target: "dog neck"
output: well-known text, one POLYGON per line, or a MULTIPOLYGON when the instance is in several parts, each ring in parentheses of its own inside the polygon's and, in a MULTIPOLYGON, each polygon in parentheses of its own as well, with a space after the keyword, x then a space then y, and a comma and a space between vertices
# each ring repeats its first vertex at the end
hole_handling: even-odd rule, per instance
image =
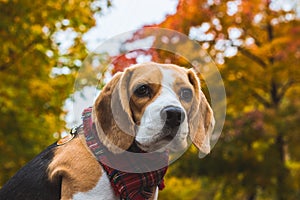
POLYGON ((127 153, 115 154, 109 151, 100 141, 94 124, 92 118, 92 108, 90 107, 85 109, 82 115, 83 123, 83 130, 87 146, 93 154, 108 176, 115 193, 118 196, 122 199, 135 200, 142 200, 150 198, 158 187, 161 191, 164 187, 164 176, 168 167, 168 152, 160 153, 152 153, 149 155, 138 147, 134 141, 127 151, 127 153), (161 169, 151 170, 151 166, 146 163, 152 164, 156 162, 163 166, 161 169), (137 161, 135 155, 136 153, 143 155, 142 160, 137 161), (126 170, 118 170, 127 168, 130 167, 131 171, 135 171, 135 173, 130 172, 126 172, 126 170), (116 164, 118 169, 115 168, 116 164))

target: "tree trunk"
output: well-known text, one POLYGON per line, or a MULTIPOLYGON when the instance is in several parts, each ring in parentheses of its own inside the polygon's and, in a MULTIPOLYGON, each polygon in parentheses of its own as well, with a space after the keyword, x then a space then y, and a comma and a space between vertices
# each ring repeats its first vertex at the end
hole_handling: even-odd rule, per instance
POLYGON ((247 200, 255 200, 256 198, 256 192, 255 191, 253 192, 248 196, 247 200))
POLYGON ((285 167, 285 162, 284 141, 283 134, 281 133, 279 133, 276 139, 276 146, 279 159, 278 165, 279 164, 277 172, 278 172, 277 175, 276 179, 277 185, 276 191, 277 197, 278 200, 287 200, 286 193, 287 186, 286 179, 287 174, 288 176, 287 170, 285 167))

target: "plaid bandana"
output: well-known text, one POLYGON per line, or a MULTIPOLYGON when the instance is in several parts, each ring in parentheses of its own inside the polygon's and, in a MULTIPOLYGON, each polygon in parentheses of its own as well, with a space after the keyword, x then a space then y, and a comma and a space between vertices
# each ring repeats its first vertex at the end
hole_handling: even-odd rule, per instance
POLYGON ((123 153, 119 154, 114 154, 107 149, 100 141, 97 134, 95 126, 92 121, 92 108, 90 107, 83 111, 82 117, 84 133, 86 140, 88 146, 100 163, 107 174, 116 195, 120 197, 120 199, 131 200, 142 200, 149 199, 152 195, 157 185, 161 191, 164 187, 164 180, 163 178, 167 170, 168 165, 168 155, 166 152, 162 153, 151 153, 150 156, 147 154, 139 160, 138 165, 134 153, 147 153, 138 148, 135 143, 127 150, 133 153, 124 155, 123 153), (134 173, 124 172, 110 167, 112 162, 123 168, 131 168, 138 173, 134 173), (162 168, 154 171, 149 167, 149 163, 154 164, 164 164, 162 168))

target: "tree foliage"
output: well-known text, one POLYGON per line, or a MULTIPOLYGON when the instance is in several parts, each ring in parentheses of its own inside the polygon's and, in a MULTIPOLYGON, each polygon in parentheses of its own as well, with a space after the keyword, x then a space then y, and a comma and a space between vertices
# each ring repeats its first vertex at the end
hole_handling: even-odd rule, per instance
MULTIPOLYGON (((181 160, 172 165, 166 181, 167 188, 161 195, 161 199, 279 199, 300 199, 300 139, 299 134, 300 108, 300 72, 299 68, 300 52, 300 22, 296 7, 296 1, 291 0, 280 4, 277 0, 230 1, 208 0, 180 0, 175 15, 169 15, 162 23, 149 26, 176 30, 187 35, 198 42, 215 60, 223 77, 227 93, 227 116, 223 132, 211 154, 203 159, 198 159, 196 149, 191 147, 181 160)), ((73 0, 60 2, 52 1, 43 2, 23 1, 1 1, 0 39, 1 43, 0 68, 1 85, 0 90, 0 108, 1 112, 0 131, 0 185, 13 174, 16 170, 48 144, 53 138, 52 134, 61 132, 64 128, 62 104, 71 92, 72 84, 76 72, 86 54, 82 36, 94 23, 92 15, 103 7, 109 5, 109 1, 86 1, 73 0), (62 35, 68 35, 71 42, 63 42, 62 35)), ((188 67, 202 64, 192 46, 180 38, 157 35, 152 45, 159 48, 141 49, 108 59, 114 66, 113 73, 137 62, 139 56, 150 57, 154 61, 165 63, 174 63, 188 67), (184 52, 196 59, 191 62, 183 56, 174 52, 184 52), (173 52, 164 51, 164 47, 169 46, 178 42, 173 52)), ((145 38, 144 29, 140 29, 127 44, 145 38)), ((92 65, 80 78, 85 79, 96 72, 92 65)), ((90 59, 106 60, 106 55, 96 55, 90 59)), ((104 76, 105 71, 99 71, 99 76, 104 76)))
POLYGON ((228 114, 223 135, 220 140, 212 155, 200 162, 198 170, 199 175, 213 177, 226 183, 223 187, 224 191, 231 191, 230 199, 242 192, 245 199, 261 199, 265 198, 278 199, 299 199, 299 150, 296 144, 300 140, 299 132, 292 128, 298 126, 299 114, 298 110, 299 102, 299 95, 300 71, 298 67, 300 51, 300 22, 295 13, 296 9, 290 1, 290 7, 281 7, 274 1, 261 0, 251 1, 210 1, 192 0, 190 1, 180 1, 176 14, 167 18, 159 27, 169 28, 181 31, 199 42, 215 59, 223 76, 227 92, 228 114))
POLYGON ((53 1, 0 1, 0 41, 1 45, 0 64, 0 77, 1 81, 0 94, 0 111, 1 115, 0 126, 0 185, 1 185, 30 159, 48 145, 54 141, 53 134, 59 135, 64 129, 63 117, 65 113, 62 107, 64 102, 72 90, 74 78, 77 70, 87 53, 81 36, 95 24, 93 14, 100 11, 102 7, 109 6, 109 1, 81 1, 77 0, 53 1))

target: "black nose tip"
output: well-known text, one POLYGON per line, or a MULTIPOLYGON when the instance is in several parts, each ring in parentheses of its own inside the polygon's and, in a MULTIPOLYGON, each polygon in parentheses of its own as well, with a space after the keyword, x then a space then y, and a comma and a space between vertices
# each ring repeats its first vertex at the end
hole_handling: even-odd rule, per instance
POLYGON ((169 126, 170 127, 176 127, 180 126, 180 124, 184 121, 185 117, 184 111, 181 108, 173 106, 168 106, 163 109, 162 110, 160 114, 162 119, 165 121, 165 125, 169 126))

